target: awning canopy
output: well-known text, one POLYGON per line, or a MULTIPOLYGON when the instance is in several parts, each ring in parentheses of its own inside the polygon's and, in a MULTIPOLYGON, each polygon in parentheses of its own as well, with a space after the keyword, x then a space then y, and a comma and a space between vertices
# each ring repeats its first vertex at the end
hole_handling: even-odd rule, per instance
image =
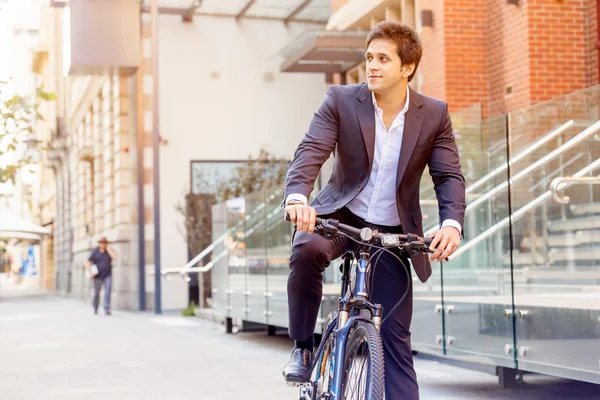
MULTIPOLYGON (((330 0, 200 0, 157 0, 161 13, 179 13, 183 10, 189 10, 193 15, 218 16, 229 16, 237 19, 248 18, 272 20, 280 20, 286 23, 291 22, 314 22, 326 24, 331 13, 331 5, 330 0)), ((150 4, 150 0, 145 0, 141 3, 147 8, 150 4)))
POLYGON ((0 211, 0 239, 2 240, 15 239, 33 241, 40 241, 44 235, 49 235, 51 231, 41 226, 33 223, 1 206, 0 211))
MULTIPOLYGON (((331 14, 331 5, 330 0, 158 0, 159 13, 179 15, 188 17, 199 16, 233 17, 237 19, 254 19, 282 21, 287 24, 291 22, 310 23, 326 24, 331 14)), ((71 0, 50 0, 50 5, 54 7, 68 7, 71 0)), ((143 12, 150 12, 151 0, 138 0, 143 12)))
POLYGON ((304 33, 285 47, 279 54, 285 59, 280 68, 281 72, 318 72, 325 73, 344 72, 358 64, 364 59, 365 45, 369 31, 320 31, 311 30, 304 33))

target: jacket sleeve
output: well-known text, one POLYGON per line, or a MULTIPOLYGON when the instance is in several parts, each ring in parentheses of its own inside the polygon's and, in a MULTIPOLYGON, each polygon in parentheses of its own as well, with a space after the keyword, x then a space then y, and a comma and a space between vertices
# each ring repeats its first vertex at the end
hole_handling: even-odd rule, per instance
POLYGON ((438 200, 440 221, 445 221, 450 219, 459 222, 464 231, 464 216, 466 208, 465 195, 465 181, 462 173, 458 150, 452 128, 451 120, 448 111, 448 105, 444 102, 444 109, 440 125, 428 160, 429 172, 433 181, 437 199, 438 200))
POLYGON ((283 196, 283 206, 287 197, 291 194, 301 194, 308 198, 312 192, 321 167, 336 147, 339 131, 339 118, 336 107, 335 92, 335 86, 329 86, 323 101, 311 120, 307 132, 296 150, 288 171, 283 196))

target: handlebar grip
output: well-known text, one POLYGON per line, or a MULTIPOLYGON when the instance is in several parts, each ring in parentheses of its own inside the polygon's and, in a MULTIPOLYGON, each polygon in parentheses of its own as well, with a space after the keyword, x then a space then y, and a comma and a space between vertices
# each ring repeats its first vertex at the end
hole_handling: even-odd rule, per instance
POLYGON ((424 237, 424 243, 428 245, 432 245, 431 244, 434 238, 432 237, 424 237))
MULTIPOLYGON (((321 218, 317 217, 316 216, 315 225, 321 224, 322 220, 321 218)), ((285 217, 284 217, 286 221, 291 222, 291 219, 289 214, 287 213, 285 213, 285 217)))

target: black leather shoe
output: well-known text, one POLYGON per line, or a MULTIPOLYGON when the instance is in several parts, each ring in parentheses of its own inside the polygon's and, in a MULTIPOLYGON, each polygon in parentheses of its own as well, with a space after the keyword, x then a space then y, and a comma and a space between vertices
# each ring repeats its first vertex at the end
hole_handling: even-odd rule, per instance
POLYGON ((311 372, 310 369, 312 361, 312 353, 308 350, 294 347, 290 358, 283 370, 283 376, 288 383, 304 383, 309 381, 311 372))

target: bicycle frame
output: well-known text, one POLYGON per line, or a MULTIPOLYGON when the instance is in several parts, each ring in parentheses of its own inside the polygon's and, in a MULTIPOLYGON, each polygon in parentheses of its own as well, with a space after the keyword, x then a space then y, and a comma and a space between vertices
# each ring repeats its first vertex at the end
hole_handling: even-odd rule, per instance
POLYGON ((339 390, 342 389, 342 382, 344 364, 340 361, 344 359, 346 342, 351 328, 356 322, 361 321, 374 324, 379 331, 383 312, 383 307, 378 304, 372 304, 368 299, 369 295, 367 285, 368 270, 370 265, 369 261, 370 257, 368 252, 361 248, 359 251, 359 257, 356 268, 356 280, 354 291, 349 298, 345 297, 348 291, 350 264, 354 257, 354 253, 350 251, 344 255, 344 262, 342 268, 342 286, 338 309, 337 324, 337 330, 333 331, 336 323, 335 319, 327 329, 317 352, 319 356, 315 360, 314 368, 323 350, 323 346, 330 334, 335 334, 335 342, 334 373, 330 391, 331 393, 330 400, 341 400, 343 395, 339 390), (350 316, 350 310, 368 309, 371 314, 371 319, 361 316, 350 316))
MULTIPOLYGON (((342 231, 347 236, 359 237, 363 244, 359 247, 356 271, 356 283, 349 299, 347 295, 349 286, 349 277, 350 265, 355 256, 355 252, 349 251, 343 256, 344 260, 342 270, 342 287, 338 307, 338 314, 328 325, 323 335, 311 367, 311 373, 323 363, 324 347, 332 334, 336 344, 330 351, 331 363, 333 363, 333 374, 332 379, 329 383, 329 395, 328 400, 342 400, 344 366, 342 361, 345 359, 346 343, 352 328, 358 321, 373 325, 379 332, 382 324, 383 307, 379 304, 372 304, 369 300, 369 288, 367 282, 369 275, 370 259, 369 248, 376 247, 369 244, 379 241, 382 248, 398 248, 408 255, 434 252, 430 248, 433 238, 422 238, 414 234, 382 234, 377 231, 367 227, 361 229, 340 223, 334 219, 322 219, 317 217, 315 221, 319 228, 319 234, 326 238, 333 238, 342 231), (371 313, 369 318, 354 314, 354 311, 367 310, 371 313)), ((318 369, 316 379, 300 386, 305 388, 312 387, 312 396, 310 400, 317 400, 316 395, 318 383, 321 378, 321 369, 318 369)), ((408 294, 408 287, 400 301, 408 294)), ((291 221, 290 217, 286 213, 286 220, 291 221)), ((409 281, 411 272, 407 270, 409 281)))

